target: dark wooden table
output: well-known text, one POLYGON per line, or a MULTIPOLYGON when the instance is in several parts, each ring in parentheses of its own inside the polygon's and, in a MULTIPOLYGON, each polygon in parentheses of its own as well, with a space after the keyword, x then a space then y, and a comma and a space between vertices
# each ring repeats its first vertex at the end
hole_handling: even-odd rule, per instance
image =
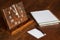
MULTIPOLYGON (((0 40, 56 40, 60 40, 60 23, 59 25, 55 25, 43 27, 36 26, 36 27, 35 26, 31 27, 32 26, 27 27, 18 33, 19 35, 20 33, 19 37, 17 36, 18 37, 12 36, 7 32, 7 31, 2 29, 1 27, 0 30, 0 40), (41 30, 47 34, 47 35, 41 38, 42 39, 37 39, 27 33, 27 31, 33 29, 31 28, 35 28, 37 27, 41 30), (15 38, 16 38, 17 39, 15 39, 15 38)), ((47 9, 52 11, 54 15, 55 14, 60 20, 60 0, 8 0, 10 1, 6 0, 7 1, 1 0, 0 3, 0 9, 4 8, 11 5, 20 1, 24 1, 23 2, 25 9, 27 12, 28 13, 32 11, 44 10, 47 9), (8 6, 8 4, 9 4, 9 5, 8 6)), ((0 17, 0 22, 2 20, 0 17)), ((36 22, 32 23, 35 24, 35 23, 36 22)), ((0 24, 2 24, 1 22, 0 24)), ((3 27, 3 26, 2 25, 2 27, 3 27)))

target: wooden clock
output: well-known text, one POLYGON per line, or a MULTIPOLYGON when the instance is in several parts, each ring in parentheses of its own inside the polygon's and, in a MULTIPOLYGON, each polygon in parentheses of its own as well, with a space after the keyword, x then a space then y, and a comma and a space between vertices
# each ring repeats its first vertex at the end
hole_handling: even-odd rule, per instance
POLYGON ((14 28, 18 25, 23 23, 27 21, 28 19, 27 15, 24 9, 23 4, 24 3, 20 2, 19 3, 11 5, 10 7, 2 9, 3 15, 4 20, 5 18, 5 22, 6 22, 9 29, 10 30, 14 28))

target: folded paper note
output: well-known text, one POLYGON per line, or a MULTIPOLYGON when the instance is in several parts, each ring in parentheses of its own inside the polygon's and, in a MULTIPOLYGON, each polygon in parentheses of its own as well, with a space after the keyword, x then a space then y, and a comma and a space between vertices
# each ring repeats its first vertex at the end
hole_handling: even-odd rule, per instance
POLYGON ((55 24, 59 24, 60 21, 59 20, 50 10, 44 10, 40 11, 36 11, 32 12, 31 13, 33 17, 40 26, 46 26, 55 24))
POLYGON ((28 32, 28 33, 38 39, 46 35, 47 34, 44 34, 39 30, 35 28, 29 31, 28 32))

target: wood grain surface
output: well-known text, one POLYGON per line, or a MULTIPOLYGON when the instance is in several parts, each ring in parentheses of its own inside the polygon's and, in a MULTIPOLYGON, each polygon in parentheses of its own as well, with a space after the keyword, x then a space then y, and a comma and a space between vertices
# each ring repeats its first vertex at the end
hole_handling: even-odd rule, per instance
MULTIPOLYGON (((2 17, 0 17, 0 40, 60 40, 60 24, 57 25, 47 26, 47 27, 39 27, 39 26, 33 26, 33 27, 32 26, 27 27, 21 31, 20 32, 18 32, 18 36, 16 36, 17 34, 15 36, 10 35, 10 33, 8 31, 3 29, 2 27, 4 26, 4 23, 1 23, 1 22, 3 22, 2 20, 3 20, 2 17), (40 39, 37 39, 27 33, 27 31, 33 29, 33 28, 38 28, 43 31, 44 33, 48 34, 40 39)), ((10 6, 13 4, 21 1, 23 2, 26 11, 28 15, 29 14, 29 16, 31 11, 45 10, 45 9, 51 10, 55 16, 56 15, 60 19, 60 0, 0 0, 0 9, 10 6)), ((32 23, 36 25, 36 22, 32 23)), ((1 15, 0 16, 1 16, 1 15)), ((32 25, 32 24, 31 24, 32 25)))

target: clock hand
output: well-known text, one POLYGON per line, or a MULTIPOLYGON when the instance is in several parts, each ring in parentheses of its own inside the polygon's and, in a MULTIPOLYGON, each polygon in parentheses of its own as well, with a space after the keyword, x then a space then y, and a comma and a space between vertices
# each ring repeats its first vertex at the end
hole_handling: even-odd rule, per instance
MULTIPOLYGON (((16 16, 17 14, 18 18, 20 17, 17 10, 16 9, 15 5, 12 5, 12 6, 15 10, 12 11, 15 13, 16 16)), ((12 9, 11 6, 10 9, 12 9)))

